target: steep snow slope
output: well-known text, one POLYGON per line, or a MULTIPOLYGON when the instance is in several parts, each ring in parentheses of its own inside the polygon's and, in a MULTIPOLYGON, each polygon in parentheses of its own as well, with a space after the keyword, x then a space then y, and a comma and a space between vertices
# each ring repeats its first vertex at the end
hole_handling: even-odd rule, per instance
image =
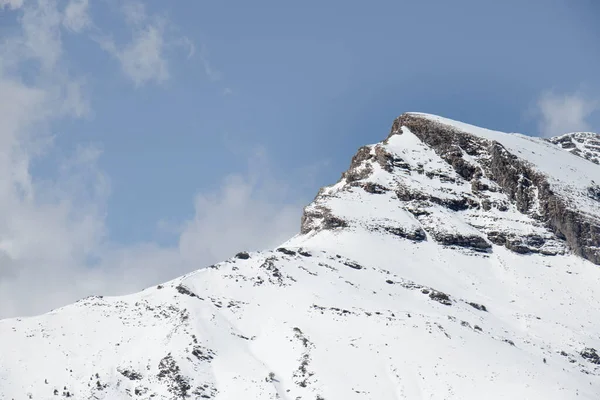
POLYGON ((547 216, 572 212, 579 226, 593 227, 600 207, 586 191, 592 179, 600 176, 600 166, 573 155, 546 141, 484 130, 433 116, 406 113, 396 121, 389 137, 382 143, 361 148, 338 184, 323 189, 305 211, 301 233, 273 251, 241 253, 228 260, 133 295, 112 298, 92 297, 36 318, 0 320, 0 399, 52 399, 70 396, 77 399, 379 399, 598 399, 600 395, 600 309, 600 267, 593 263, 594 238, 568 238, 572 233, 547 216), (565 200, 564 208, 547 205, 565 200), (511 154, 511 163, 500 163, 511 154), (550 154, 555 163, 545 163, 550 154))

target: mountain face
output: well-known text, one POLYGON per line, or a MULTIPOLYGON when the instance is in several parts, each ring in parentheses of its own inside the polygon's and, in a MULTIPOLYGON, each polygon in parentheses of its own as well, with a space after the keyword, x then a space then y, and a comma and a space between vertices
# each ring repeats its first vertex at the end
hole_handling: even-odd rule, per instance
POLYGON ((572 134, 549 140, 491 131, 434 116, 410 113, 398 117, 385 141, 360 148, 338 183, 322 189, 303 214, 300 234, 273 251, 242 252, 225 261, 136 294, 120 297, 91 297, 38 317, 0 320, 0 398, 5 399, 228 399, 339 400, 364 399, 599 399, 600 393, 600 194, 596 135, 572 134))

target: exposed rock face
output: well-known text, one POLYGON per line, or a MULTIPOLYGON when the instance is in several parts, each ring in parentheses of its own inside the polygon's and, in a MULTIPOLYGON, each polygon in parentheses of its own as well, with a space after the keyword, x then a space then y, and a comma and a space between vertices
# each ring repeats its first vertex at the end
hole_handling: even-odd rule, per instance
POLYGON ((575 132, 551 138, 549 141, 576 155, 586 159, 597 164, 600 164, 600 135, 595 133, 587 132, 575 132))
MULTIPOLYGON (((382 143, 362 147, 353 158, 350 167, 336 185, 322 189, 313 203, 305 209, 302 225, 302 233, 327 229, 338 229, 361 226, 373 229, 373 225, 384 224, 374 219, 349 220, 338 212, 345 208, 332 205, 343 203, 342 199, 353 197, 350 192, 361 189, 374 195, 381 195, 392 190, 399 203, 399 207, 411 213, 414 218, 404 230, 411 232, 413 237, 424 230, 434 240, 443 245, 456 246, 479 251, 492 251, 492 244, 500 245, 520 254, 538 253, 546 255, 563 254, 567 247, 576 254, 600 265, 600 186, 591 182, 584 195, 597 203, 581 210, 564 191, 557 190, 552 178, 538 169, 534 163, 512 150, 507 149, 500 141, 481 136, 455 125, 420 114, 404 114, 394 121, 390 134, 382 143), (447 227, 443 215, 447 211, 463 213, 466 227, 447 227), (521 228, 506 230, 507 220, 520 219, 521 228), (411 135, 404 142, 397 137, 411 135)), ((596 134, 570 134, 550 141, 596 164, 600 153, 600 142, 596 134)))

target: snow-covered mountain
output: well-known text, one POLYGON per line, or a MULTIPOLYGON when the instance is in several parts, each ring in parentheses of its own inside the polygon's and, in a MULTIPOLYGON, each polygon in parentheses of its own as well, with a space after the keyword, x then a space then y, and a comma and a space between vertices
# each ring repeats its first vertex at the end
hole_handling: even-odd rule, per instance
MULTIPOLYGON (((323 188, 304 212, 301 233, 275 250, 238 254, 228 260, 132 295, 120 297, 91 297, 38 317, 0 321, 0 399, 218 399, 348 400, 449 399, 600 399, 600 290, 600 185, 600 168, 591 157, 578 157, 564 138, 549 140, 496 132, 429 115, 412 113, 399 116, 384 142, 360 148, 338 184, 323 188)), ((585 134, 593 146, 598 137, 585 134)))

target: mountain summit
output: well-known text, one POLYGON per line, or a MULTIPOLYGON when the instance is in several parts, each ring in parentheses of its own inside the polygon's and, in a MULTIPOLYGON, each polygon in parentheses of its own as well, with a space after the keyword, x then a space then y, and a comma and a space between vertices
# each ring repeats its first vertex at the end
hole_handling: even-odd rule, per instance
POLYGON ((94 296, 38 317, 0 320, 0 399, 218 399, 348 400, 357 399, 596 399, 600 398, 600 181, 596 134, 570 134, 548 140, 493 131, 426 114, 406 113, 395 120, 385 141, 360 148, 338 183, 321 189, 303 214, 300 233, 275 250, 239 253, 230 259, 132 295, 117 297, 94 296))

